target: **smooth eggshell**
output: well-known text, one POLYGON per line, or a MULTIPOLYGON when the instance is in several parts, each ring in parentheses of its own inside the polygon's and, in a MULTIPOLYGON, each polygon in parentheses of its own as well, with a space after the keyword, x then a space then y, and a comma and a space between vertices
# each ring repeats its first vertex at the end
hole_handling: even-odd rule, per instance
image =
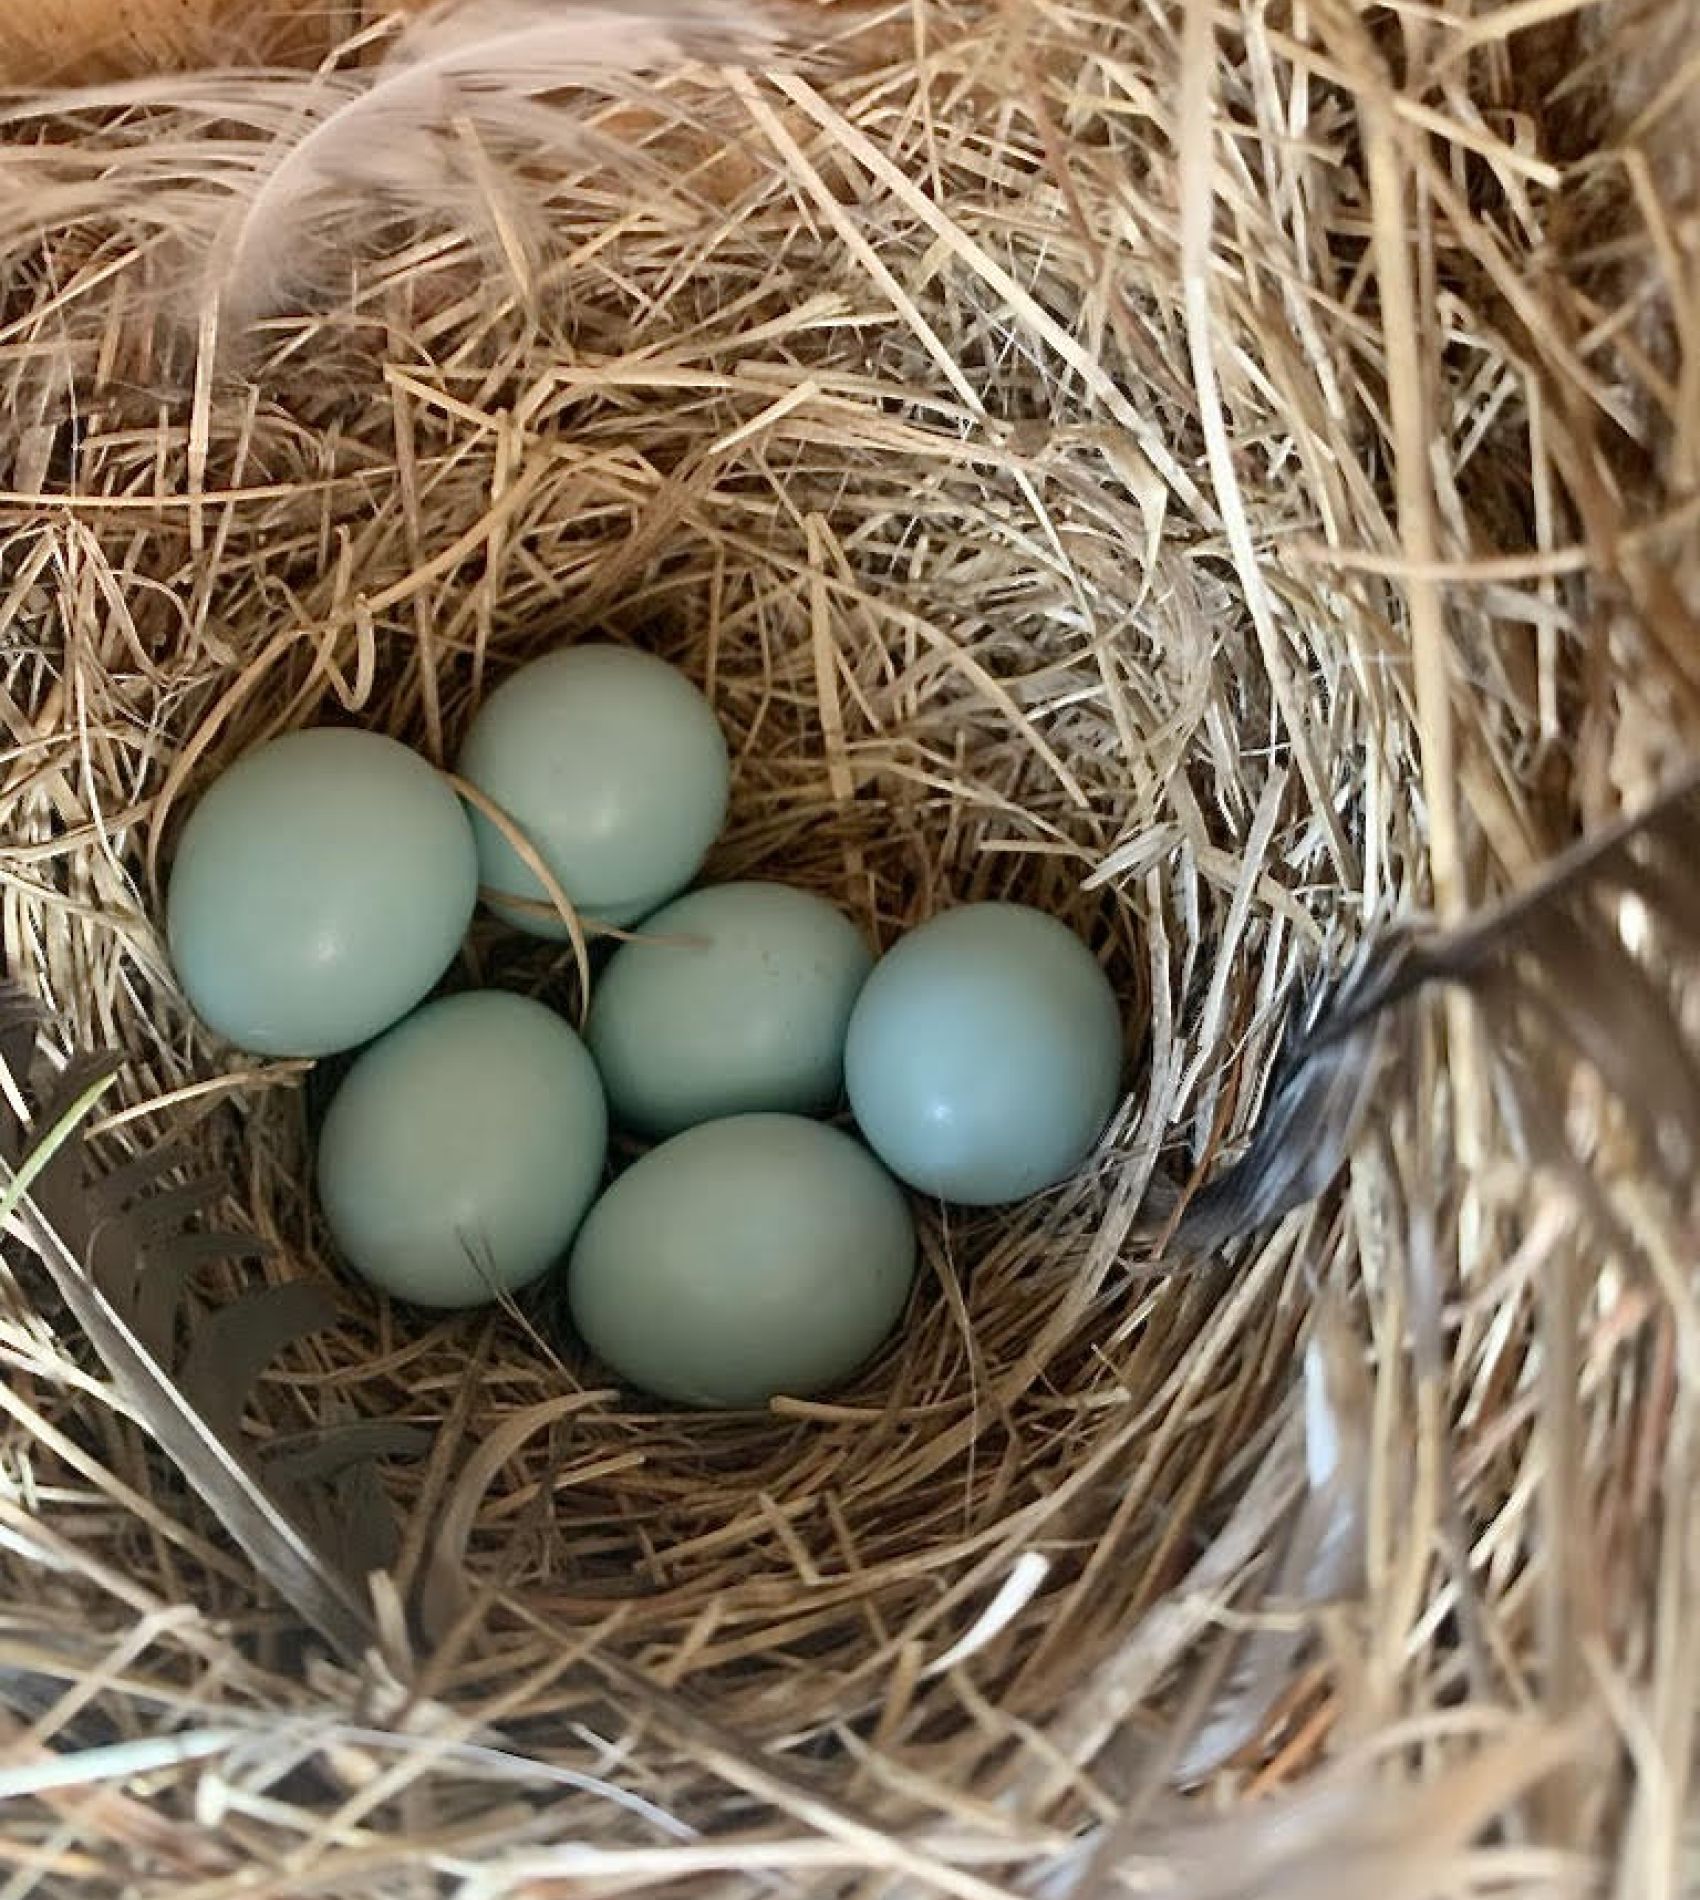
POLYGON ((845 1380, 876 1351, 904 1310, 913 1276, 917 1241, 904 1194, 868 1152, 846 1134, 806 1118, 752 1114, 702 1124, 653 1149, 615 1182, 588 1216, 572 1252, 566 1284, 573 1323, 596 1355, 632 1383, 659 1397, 702 1407, 756 1408, 776 1394, 812 1394, 845 1380))
MULTIPOLYGON (((726 742, 708 701, 683 673, 650 654, 610 644, 593 643, 560 649, 521 668, 486 699, 470 726, 456 769, 513 819, 580 913, 616 926, 640 918, 680 891, 695 874, 724 822, 730 790, 726 742)), ((476 810, 472 817, 485 887, 539 903, 548 901, 542 884, 490 820, 476 810)), ((496 903, 497 914, 531 934, 560 939, 567 934, 560 920, 496 903)))
POLYGON ((569 1024, 541 1003, 501 991, 473 991, 438 1000, 399 1025, 357 1059, 331 1103, 320 1133, 317 1170, 319 1198, 333 1237, 348 1262, 372 1285, 400 1299, 430 1308, 474 1305, 529 1283, 563 1255, 601 1182, 608 1126, 602 1089, 590 1056, 569 1024))
POLYGON ((603 1077, 614 1119, 648 1135, 668 1135, 708 1119, 759 1111, 822 1115, 835 1107, 842 1093, 844 1039, 852 1007, 874 959, 851 920, 817 895, 775 883, 744 880, 687 893, 644 921, 641 939, 624 945, 612 958, 593 995, 585 1036, 603 1077))
POLYGON ((209 1027, 243 1048, 265 1055, 315 1057, 359 1045, 395 1022, 427 994, 456 955, 476 902, 477 868, 472 834, 460 802, 441 775, 398 741, 363 730, 325 727, 297 731, 267 743, 236 762, 211 786, 187 820, 169 879, 168 932, 172 960, 191 1007, 209 1027))
POLYGON ((1089 1154, 1119 1100, 1123 1032, 1111 984, 1083 943, 1057 919, 1024 905, 980 902, 940 914, 901 939, 875 967, 853 1011, 846 1046, 846 1084, 853 1114, 870 1145, 897 1177, 928 1194, 969 1205, 992 1205, 1024 1197, 1066 1179, 1089 1154))

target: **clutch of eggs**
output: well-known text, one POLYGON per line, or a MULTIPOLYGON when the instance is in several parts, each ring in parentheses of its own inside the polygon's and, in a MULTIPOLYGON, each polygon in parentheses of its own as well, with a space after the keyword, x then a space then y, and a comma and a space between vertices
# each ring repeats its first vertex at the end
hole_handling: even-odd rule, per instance
POLYGON ((262 1055, 315 1057, 360 1048, 320 1128, 315 1181, 328 1230, 345 1262, 378 1290, 425 1308, 461 1308, 514 1294, 556 1272, 579 1337, 629 1383, 677 1404, 745 1407, 826 1390, 863 1366, 899 1320, 915 1273, 916 1231, 900 1184, 973 1206, 1014 1200, 1062 1181, 1086 1160, 1119 1095, 1122 1047, 1116 998, 1087 947, 1055 919, 1017 904, 969 904, 918 926, 877 962, 852 921, 819 896, 752 879, 689 890, 728 810, 729 753, 709 703, 684 675, 649 654, 589 643, 532 661, 489 694, 469 726, 456 769, 481 797, 469 811, 442 775, 393 739, 345 728, 307 729, 261 745, 217 779, 186 822, 170 878, 167 934, 184 994, 209 1028, 262 1055), (500 918, 540 937, 564 937, 565 927, 511 829, 590 921, 637 928, 594 982, 584 1037, 541 1001, 479 989, 426 1001, 455 960, 480 891, 500 918), (609 1123, 655 1145, 606 1185, 609 1123), (823 1124, 847 1101, 863 1140, 823 1124))
MULTIPOLYGON (((539 881, 484 813, 468 813, 442 776, 396 740, 348 728, 317 728, 290 734, 255 749, 219 777, 191 814, 179 843, 167 897, 170 952, 186 997, 207 1026, 244 1049, 272 1056, 317 1057, 358 1046, 390 1026, 428 994, 456 957, 482 885, 498 895, 497 913, 542 936, 566 936, 539 881)), ((724 820, 730 771, 724 739, 707 700, 683 674, 650 655, 603 643, 559 650, 520 669, 491 694, 471 723, 458 770, 512 819, 585 915, 612 923, 630 922, 673 897, 695 874, 724 820)))

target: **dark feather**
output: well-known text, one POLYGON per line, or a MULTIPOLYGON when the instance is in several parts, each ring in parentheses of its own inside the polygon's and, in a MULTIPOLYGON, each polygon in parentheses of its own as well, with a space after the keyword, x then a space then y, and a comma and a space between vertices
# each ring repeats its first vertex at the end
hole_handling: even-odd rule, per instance
POLYGON ((1342 1168, 1357 1138, 1393 1053, 1394 1013, 1382 1000, 1397 982, 1410 948, 1404 938, 1362 952, 1336 986, 1326 987, 1293 1017, 1270 1079, 1255 1138, 1242 1159, 1200 1190, 1187 1206, 1176 1229, 1176 1242, 1187 1250, 1210 1251, 1240 1233, 1267 1226, 1322 1193, 1342 1168))
POLYGON ((1666 982, 1625 933, 1620 899, 1633 896, 1645 912, 1647 936, 1666 957, 1700 954, 1700 772, 1691 769, 1649 808, 1566 850, 1530 887, 1450 932, 1409 926, 1367 943, 1345 975, 1296 1015, 1257 1125, 1243 1154, 1196 1195, 1175 1224, 1175 1243, 1184 1250, 1208 1250, 1272 1222, 1323 1192, 1345 1167, 1378 1089, 1391 1083, 1404 1008, 1432 985, 1460 985, 1477 999, 1501 1060, 1523 1035, 1541 1035, 1598 1072, 1640 1134, 1649 1159, 1670 1179, 1692 1172, 1700 1142, 1700 1062, 1680 1022, 1666 982))
POLYGON ((356 1420, 273 1441, 264 1454, 264 1469, 280 1485, 310 1484, 321 1479, 337 1477, 355 1463, 394 1457, 418 1457, 428 1451, 433 1437, 426 1429, 397 1420, 356 1420))
POLYGON ((213 1430, 99 1289, 59 1232, 27 1196, 17 1215, 23 1237, 40 1258, 73 1316, 152 1434, 219 1519, 220 1523, 283 1598, 340 1650, 360 1655, 373 1636, 365 1605, 338 1569, 271 1497, 239 1451, 213 1430))
POLYGON ((45 1128, 50 1128, 73 1107, 80 1096, 94 1084, 116 1075, 123 1067, 122 1058, 109 1052, 97 1054, 76 1053, 57 1074, 35 1075, 35 1122, 45 1128))
MULTIPOLYGON (((1700 961, 1700 774, 1689 773, 1646 811, 1563 853, 1533 885, 1450 932, 1409 929, 1366 945, 1342 980, 1296 1016, 1245 1155, 1194 1199, 1175 1227, 1182 1246, 1209 1248, 1277 1218, 1325 1188, 1349 1158, 1380 1087, 1400 1086, 1399 1059, 1410 1055, 1409 1010, 1431 985, 1458 984, 1472 997, 1485 1032, 1497 1102, 1515 1145, 1560 1177, 1601 1242, 1625 1262, 1643 1263, 1643 1253, 1600 1179, 1575 1146, 1565 1117, 1576 1069, 1589 1070, 1616 1106, 1619 1128, 1633 1134, 1650 1177, 1688 1195, 1700 1155, 1700 1060, 1675 1004, 1675 973, 1700 961), (1623 899, 1635 899, 1640 912, 1626 920, 1623 899)), ((1369 1473, 1367 1381, 1324 1303, 1307 1359, 1311 1486, 1279 1552, 1269 1597, 1290 1607, 1363 1590, 1369 1473), (1338 1455, 1317 1465, 1318 1426, 1336 1442, 1338 1455)), ((1176 1779, 1185 1786, 1211 1774, 1260 1737, 1301 1662, 1311 1633, 1291 1616, 1249 1632, 1234 1643, 1225 1680, 1177 1758, 1176 1779)))
POLYGON ((142 1345, 162 1364, 172 1364, 176 1350, 180 1318, 189 1284, 197 1263, 194 1254, 181 1245, 159 1257, 132 1263, 128 1286, 132 1323, 142 1345))
POLYGON ((126 1161, 94 1175, 88 1183, 87 1190, 92 1206, 116 1212, 141 1195, 166 1183, 169 1179, 197 1162, 192 1147, 181 1132, 175 1132, 149 1148, 141 1151, 126 1161))
POLYGON ((1599 1074, 1640 1133, 1646 1154, 1679 1174, 1693 1171, 1693 1139, 1700 1130, 1700 1069, 1684 1039, 1669 997, 1649 973, 1602 930, 1574 931, 1561 923, 1549 935, 1538 957, 1527 957, 1511 1001, 1527 1022, 1567 1045, 1599 1074))
MULTIPOLYGON (((363 1579, 395 1546, 393 1517, 370 1465, 402 1444, 391 1421, 359 1422, 323 1433, 313 1456, 267 1466, 240 1434, 241 1419, 259 1376, 285 1346, 334 1319, 335 1305, 325 1285, 299 1281, 245 1291, 207 1311, 185 1297, 194 1273, 208 1264, 265 1258, 273 1248, 259 1235, 195 1226, 230 1190, 222 1178, 192 1174, 187 1143, 173 1136, 102 1175, 78 1130, 49 1156, 17 1211, 17 1229, 42 1262, 63 1301, 147 1429, 271 1586, 337 1649, 358 1656, 373 1638, 363 1579), (179 1361, 179 1331, 188 1343, 179 1361)), ((20 1096, 34 1107, 28 1127, 0 1107, 0 1186, 29 1163, 36 1130, 52 1130, 91 1085, 121 1066, 115 1056, 77 1056, 55 1074, 33 1060, 41 1013, 13 988, 0 984, 0 1041, 20 1096)))
POLYGON ((1622 894, 1636 898, 1655 922, 1662 926, 1668 940, 1688 954, 1700 953, 1700 881, 1692 858, 1685 862, 1679 853, 1672 850, 1669 838, 1651 836, 1643 853, 1626 856, 1620 867, 1622 894))
POLYGON ((333 1323, 336 1303, 325 1286, 296 1280, 257 1290, 207 1314, 199 1324, 177 1376, 180 1390, 213 1429, 232 1441, 238 1436, 242 1414, 261 1374, 288 1345, 333 1323))
POLYGON ((397 1513, 372 1460, 363 1457, 345 1466, 326 1486, 315 1487, 316 1513, 323 1523, 323 1535, 338 1542, 339 1562, 347 1574, 359 1581, 392 1569, 400 1551, 401 1533, 397 1513))
POLYGON ((179 1185, 161 1188, 157 1192, 130 1201, 122 1210, 124 1222, 128 1229, 145 1243, 180 1232, 191 1222, 207 1214, 229 1191, 229 1180, 221 1174, 201 1174, 179 1185))
POLYGON ((390 1457, 421 1457, 431 1448, 431 1433, 393 1420, 352 1421, 305 1435, 281 1449, 274 1446, 265 1458, 266 1477, 279 1495, 293 1497, 305 1524, 336 1550, 343 1572, 358 1581, 392 1568, 400 1549, 400 1526, 395 1508, 378 1474, 377 1461, 390 1457))
POLYGON ((144 1251, 142 1264, 144 1272, 167 1251, 197 1270, 207 1265, 235 1261, 259 1261, 269 1258, 275 1251, 272 1243, 261 1236, 239 1231, 210 1230, 171 1236, 168 1246, 150 1247, 144 1251))
MULTIPOLYGON (((34 1074, 33 1125, 44 1133, 53 1129, 87 1089, 117 1073, 122 1063, 115 1055, 96 1057, 77 1055, 56 1074, 34 1074)), ((37 1204, 55 1221, 74 1220, 83 1204, 82 1151, 80 1139, 65 1140, 37 1175, 31 1192, 37 1204)))
MULTIPOLYGON (((12 984, 0 984, 0 1060, 20 1088, 30 1069, 37 1039, 42 1023, 42 1012, 33 998, 12 984)), ((3 1098, 0 1098, 0 1112, 3 1112, 3 1098)))

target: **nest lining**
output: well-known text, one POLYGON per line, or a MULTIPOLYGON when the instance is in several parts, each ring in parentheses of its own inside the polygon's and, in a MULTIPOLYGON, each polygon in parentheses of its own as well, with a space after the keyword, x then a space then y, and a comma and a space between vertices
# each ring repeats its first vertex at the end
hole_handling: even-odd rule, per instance
MULTIPOLYGON (((892 1349, 851 1390, 764 1419, 646 1411, 510 1314, 424 1322, 336 1278, 336 1324, 293 1345, 256 1385, 242 1428, 256 1448, 352 1417, 426 1426, 425 1455, 385 1463, 400 1538, 368 1656, 335 1660, 151 1447, 28 1261, 7 1295, 1 1660, 17 1760, 74 1765, 34 1794, 15 1851, 19 1892, 119 1890, 138 1854, 145 1878, 210 1896, 259 1871, 336 1892, 1091 1892, 1120 1815, 1169 1823, 1166 1757, 1300 1487, 1298 1357, 1316 1339, 1319 1290, 1372 1378, 1367 1579, 1214 1785, 1218 1831, 1154 1835, 1147 1874, 1177 1892, 1545 1891, 1591 1866, 1628 1880, 1658 1861, 1670 1824, 1632 1748, 1550 1796, 1595 1636, 1617 1720, 1674 1749, 1682 1548, 1670 1487, 1687 1453, 1686 1311, 1670 1285, 1582 1273, 1576 1229, 1505 1161, 1480 1080, 1428 1046, 1346 1192, 1230 1255, 1156 1265, 1133 1220, 1155 1177, 1185 1182, 1253 1124, 1286 1007, 1312 969, 1410 903, 1526 877, 1573 830, 1645 792, 1682 755, 1693 687, 1680 660, 1692 538, 1680 325, 1650 264, 1678 218, 1682 180, 1614 190, 1591 154, 1632 121, 1621 95, 1537 83, 1487 23, 1404 115, 1374 90, 1391 48, 1349 20, 1277 25, 1247 9, 1210 42, 1164 13, 1033 18, 1020 30, 967 8, 853 34, 834 70, 770 81, 703 74, 584 108, 633 176, 546 152, 524 160, 545 243, 429 232, 363 262, 328 315, 279 322, 244 373, 199 374, 179 317, 186 260, 214 227, 225 174, 262 163, 289 79, 183 82, 150 102, 67 101, 16 121, 28 201, 5 213, 7 396, 19 423, 0 505, 7 732, 0 901, 10 975, 43 1000, 56 1046, 113 1047, 126 1063, 90 1151, 103 1165, 185 1131, 199 1161, 229 1171, 220 1216, 276 1243, 262 1278, 326 1277, 323 1237, 303 1187, 315 1087, 301 1064, 242 1062, 202 1037, 171 984, 158 885, 185 804, 221 764, 261 737, 349 718, 448 758, 479 694, 531 652, 611 632, 683 663, 711 691, 737 758, 732 822, 710 872, 799 882, 844 904, 881 943, 949 898, 1015 896, 1104 945, 1134 1036, 1137 1084, 1103 1151, 1077 1183, 1013 1214, 926 1211, 923 1286, 892 1349), (1410 1214, 1454 1237, 1437 1385, 1412 1358, 1410 1214), (166 1757, 99 1795, 83 1752, 232 1733, 184 1763, 166 1757), (1434 1866, 1494 1814, 1547 1858, 1480 1848, 1451 1889, 1434 1866), (1294 1850, 1259 1836, 1255 1799, 1289 1783, 1294 1850), (1388 258, 1406 257, 1411 301, 1386 308, 1388 258), (1200 137, 1186 102, 1214 97, 1218 134, 1200 137)), ((461 977, 574 1005, 572 956, 481 925, 461 977)), ((251 1267, 196 1280, 197 1312, 254 1283, 251 1267)))

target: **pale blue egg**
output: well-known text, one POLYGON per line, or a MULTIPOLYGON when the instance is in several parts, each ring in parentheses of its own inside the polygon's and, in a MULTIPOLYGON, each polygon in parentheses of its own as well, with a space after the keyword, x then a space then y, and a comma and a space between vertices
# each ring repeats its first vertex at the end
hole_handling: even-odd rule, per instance
POLYGON ((774 1396, 815 1394, 847 1379, 879 1348, 903 1313, 913 1278, 917 1239, 908 1205, 896 1183, 861 1145, 827 1124, 785 1115, 747 1115, 701 1124, 653 1149, 623 1174, 592 1209, 573 1248, 567 1276, 568 1303, 577 1332, 599 1357, 631 1383, 659 1397, 701 1407, 756 1408, 774 1396))
POLYGON ((503 992, 474 990, 430 1003, 361 1054, 342 1083, 322 1122, 316 1183, 327 1224, 341 1253, 364 1280, 399 1299, 426 1307, 455 1308, 478 1304, 532 1282, 563 1255, 601 1183, 608 1126, 601 1084, 590 1056, 568 1023, 538 1001, 503 992))
POLYGON ((940 914, 906 935, 876 966, 856 1003, 846 1041, 846 1083, 851 1109, 867 1141, 896 1176, 928 1194, 969 1205, 992 1205, 1021 1198, 1065 1180, 1089 1154, 1118 1102, 1123 1049, 1119 1010, 1112 987, 1086 946, 1057 919, 1024 905, 979 902, 940 914))
POLYGON ((613 956, 594 993, 585 1034, 618 1122, 652 1136, 668 1135, 707 1120, 758 1110, 823 1115, 837 1104, 842 1093, 844 1040, 851 1010, 874 959, 860 932, 838 909, 811 893, 772 882, 742 881, 692 891, 645 919, 640 939, 625 945, 613 956))
MULTIPOLYGON (((469 728, 456 770, 512 818, 581 914, 616 926, 641 918, 683 889, 699 869, 727 814, 730 773, 726 742, 708 700, 683 673, 650 654, 602 642, 557 650, 521 668, 486 699, 469 728)), ((486 890, 544 904, 544 886, 493 824, 476 810, 472 818, 486 890)), ((556 917, 496 903, 497 915, 532 934, 560 940, 567 932, 556 917)))
POLYGON ((325 727, 283 735, 241 758, 215 781, 188 818, 170 874, 167 930, 174 967, 189 1003, 208 1026, 244 1049, 273 1056, 317 1057, 352 1047, 381 1032, 421 1001, 455 957, 476 904, 477 856, 463 808, 441 774, 396 740, 362 730, 325 727))

